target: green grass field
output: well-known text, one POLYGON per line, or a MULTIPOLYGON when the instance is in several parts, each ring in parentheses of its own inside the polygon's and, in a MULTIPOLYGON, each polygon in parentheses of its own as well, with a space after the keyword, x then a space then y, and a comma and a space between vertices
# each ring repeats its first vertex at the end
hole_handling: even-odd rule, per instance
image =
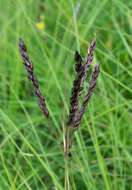
POLYGON ((65 167, 63 151, 63 129, 67 120, 72 83, 75 77, 74 66, 74 53, 77 49, 84 56, 91 41, 96 38, 97 44, 93 65, 99 62, 101 72, 98 80, 96 89, 81 123, 79 130, 75 134, 74 143, 72 149, 72 157, 69 162, 69 176, 70 190, 132 190, 132 1, 122 0, 87 0, 60 0, 56 1, 48 0, 0 0, 0 190, 67 190, 64 186, 65 176, 65 167), (50 114, 49 120, 44 118, 37 104, 36 97, 34 97, 31 84, 27 78, 27 74, 21 60, 18 48, 18 41, 21 36, 28 46, 28 51, 34 65, 36 74, 40 84, 41 89, 46 98, 50 114), (45 25, 41 28, 35 28, 40 19, 45 25))

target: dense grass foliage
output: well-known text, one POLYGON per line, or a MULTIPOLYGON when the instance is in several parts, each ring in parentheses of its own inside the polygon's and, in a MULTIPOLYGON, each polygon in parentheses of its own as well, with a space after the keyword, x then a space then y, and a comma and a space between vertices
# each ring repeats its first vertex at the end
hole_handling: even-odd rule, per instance
POLYGON ((80 127, 75 136, 69 170, 71 190, 128 190, 132 189, 132 171, 131 167, 132 159, 132 2, 123 0, 87 0, 59 0, 55 1, 47 0, 0 0, 0 189, 21 190, 47 190, 51 189, 64 190, 64 180, 65 176, 63 152, 63 131, 67 118, 69 107, 69 101, 72 84, 75 75, 73 67, 74 63, 74 53, 76 49, 84 56, 90 41, 96 38, 97 42, 97 47, 95 53, 94 65, 99 62, 101 72, 97 83, 97 87, 89 105, 80 127), (23 38, 27 44, 30 56, 33 62, 36 74, 40 84, 41 89, 46 98, 50 116, 48 120, 44 118, 38 106, 30 83, 27 79, 27 76, 18 51, 18 45, 19 37, 23 38), (37 28, 37 23, 41 20, 44 25, 37 28))

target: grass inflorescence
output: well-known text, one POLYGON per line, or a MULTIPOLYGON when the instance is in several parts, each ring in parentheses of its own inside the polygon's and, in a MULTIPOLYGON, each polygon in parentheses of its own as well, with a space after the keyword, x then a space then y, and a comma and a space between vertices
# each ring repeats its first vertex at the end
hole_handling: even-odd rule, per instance
POLYGON ((69 115, 65 137, 64 148, 65 155, 68 155, 69 153, 69 149, 71 148, 72 142, 72 137, 75 130, 77 130, 77 128, 79 128, 80 123, 87 106, 91 96, 92 95, 95 88, 97 79, 99 74, 99 65, 95 65, 94 70, 92 74, 91 78, 89 82, 86 95, 83 97, 83 101, 81 107, 79 104, 79 98, 83 89, 84 81, 86 80, 88 71, 89 71, 89 68, 93 60, 93 53, 97 42, 93 41, 88 49, 87 55, 84 61, 80 54, 76 51, 75 55, 75 59, 76 63, 75 66, 76 76, 74 82, 73 81, 72 94, 70 100, 70 108, 69 115))
POLYGON ((131 189, 132 181, 131 163, 132 159, 131 149, 132 141, 131 135, 132 131, 132 89, 132 70, 131 9, 131 1, 119 0, 110 1, 106 0, 86 1, 87 0, 75 1, 71 0, 67 1, 63 0, 54 1, 12 0, 0 0, 0 37, 1 41, 0 46, 0 147, 0 190, 8 189, 27 190, 53 189, 64 190, 64 178, 72 190, 84 189, 97 190, 127 190, 131 189), (97 39, 96 51, 94 51, 94 56, 93 65, 88 66, 88 74, 84 81, 84 85, 78 96, 79 102, 78 107, 80 111, 85 96, 89 99, 88 90, 95 64, 99 62, 101 69, 94 94, 86 106, 85 113, 79 121, 79 125, 74 129, 79 129, 72 136, 73 141, 71 150, 72 156, 65 165, 62 146, 62 126, 67 129, 69 118, 71 103, 70 99, 73 82, 77 78, 77 73, 86 62, 86 58, 82 58, 80 54, 85 56, 88 43, 93 38, 97 39), (39 82, 39 89, 42 95, 44 95, 46 106, 49 112, 49 119, 39 112, 39 108, 35 100, 40 98, 33 96, 32 89, 34 90, 33 81, 27 82, 26 66, 21 64, 22 60, 18 48, 19 37, 22 37, 28 49, 28 56, 33 62, 33 72, 34 76, 39 82), (73 57, 77 48, 75 63, 73 57), (37 27, 38 22, 44 23, 41 26, 37 27), (65 176, 64 167, 66 168, 67 175, 65 176), (75 66, 75 73, 72 71, 75 66))
POLYGON ((39 86, 39 84, 36 77, 35 76, 32 62, 31 61, 29 58, 28 54, 27 53, 27 49, 25 44, 23 40, 21 38, 19 41, 19 50, 24 64, 28 74, 28 78, 32 83, 34 90, 35 95, 37 96, 39 105, 44 115, 47 117, 49 116, 49 112, 46 105, 44 96, 42 96, 39 86))

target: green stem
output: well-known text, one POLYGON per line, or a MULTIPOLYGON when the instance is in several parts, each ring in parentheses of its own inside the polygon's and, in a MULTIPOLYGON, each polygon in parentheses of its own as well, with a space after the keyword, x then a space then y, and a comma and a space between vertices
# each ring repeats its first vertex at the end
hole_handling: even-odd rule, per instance
POLYGON ((69 126, 66 126, 65 131, 64 146, 64 154, 65 168, 65 190, 70 190, 69 174, 69 155, 70 141, 70 130, 69 126))
POLYGON ((65 130, 67 131, 65 131, 65 135, 64 150, 64 155, 65 157, 69 157, 70 150, 72 145, 73 135, 73 134, 75 130, 73 127, 69 126, 67 126, 65 130))
POLYGON ((69 126, 66 126, 65 131, 64 146, 64 151, 65 167, 65 190, 70 190, 70 186, 69 173, 69 160, 70 162, 69 158, 70 150, 72 143, 73 135, 74 131, 75 131, 73 127, 69 126))
POLYGON ((65 157, 65 190, 70 190, 70 186, 69 177, 69 168, 68 161, 68 157, 65 157))

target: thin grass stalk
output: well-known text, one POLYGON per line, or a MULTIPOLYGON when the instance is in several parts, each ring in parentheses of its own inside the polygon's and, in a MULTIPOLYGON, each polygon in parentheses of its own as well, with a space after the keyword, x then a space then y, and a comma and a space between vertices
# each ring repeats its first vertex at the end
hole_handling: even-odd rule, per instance
POLYGON ((70 184, 69 171, 69 162, 68 157, 65 157, 65 182, 64 186, 65 190, 70 190, 70 184))

